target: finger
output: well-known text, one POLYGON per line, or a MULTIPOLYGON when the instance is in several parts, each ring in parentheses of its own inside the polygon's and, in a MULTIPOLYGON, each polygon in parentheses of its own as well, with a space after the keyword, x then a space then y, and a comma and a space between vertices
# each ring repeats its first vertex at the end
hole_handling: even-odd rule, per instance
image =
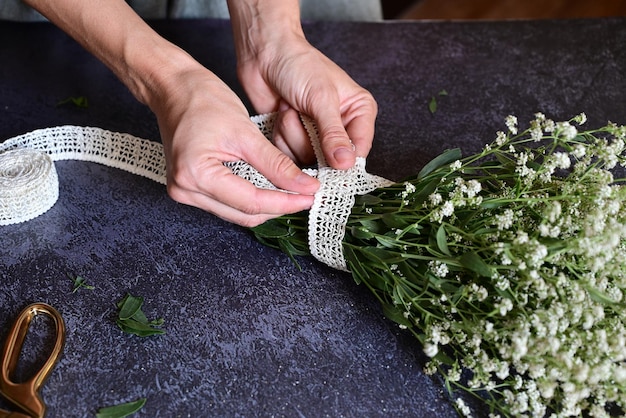
POLYGON ((273 137, 273 141, 277 148, 299 164, 308 165, 315 163, 315 155, 310 138, 300 119, 299 113, 285 102, 281 101, 274 126, 273 137))
POLYGON ((168 191, 171 197, 178 202, 198 207, 216 215, 225 220, 247 227, 255 226, 269 219, 289 213, 294 213, 304 210, 309 209, 313 201, 313 196, 294 194, 278 191, 263 190, 256 187, 251 183, 235 175, 226 167, 217 161, 215 166, 208 170, 206 180, 201 181, 204 187, 191 188, 181 187, 180 183, 168 182, 168 191))
POLYGON ((348 135, 354 144, 356 155, 360 157, 366 157, 371 150, 373 140, 375 132, 375 122, 377 115, 377 104, 370 95, 352 105, 345 113, 344 121, 348 135))
POLYGON ((312 195, 319 189, 319 181, 303 172, 297 166, 292 159, 282 152, 259 133, 260 140, 253 140, 246 142, 246 147, 240 150, 243 159, 265 176, 268 180, 278 188, 305 195, 312 195))
POLYGON ((356 154, 355 153, 355 147, 348 135, 344 126, 338 104, 333 105, 334 100, 325 100, 323 105, 314 109, 310 115, 315 121, 318 127, 320 144, 326 160, 331 167, 338 169, 347 169, 354 166, 356 154))

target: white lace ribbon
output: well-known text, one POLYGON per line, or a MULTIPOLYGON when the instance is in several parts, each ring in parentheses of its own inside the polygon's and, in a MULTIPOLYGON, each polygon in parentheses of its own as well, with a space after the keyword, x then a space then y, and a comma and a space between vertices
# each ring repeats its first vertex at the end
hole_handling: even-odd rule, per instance
POLYGON ((58 182, 57 173, 53 162, 48 155, 34 150, 26 149, 17 149, 0 154, 0 225, 23 222, 30 220, 44 213, 58 200, 58 182))
MULTIPOLYGON (((117 168, 146 177, 162 184, 166 184, 166 170, 162 144, 123 133, 117 133, 94 127, 62 126, 37 130, 7 140, 0 144, 0 225, 7 225, 27 221, 46 212, 56 202, 58 195, 58 180, 53 161, 64 160, 90 161, 117 168)), ((316 195, 309 216, 309 244, 312 255, 329 266, 343 270, 347 270, 342 248, 346 224, 357 194, 365 194, 377 188, 391 185, 391 181, 366 173, 364 158, 358 158, 355 166, 348 170, 335 170, 327 166, 319 144, 317 129, 310 119, 302 118, 317 155, 319 170, 305 170, 320 180, 321 186, 316 195)), ((250 181, 258 187, 276 190, 275 186, 256 170, 245 162, 225 163, 237 175, 250 181)), ((266 138, 271 138, 274 122, 274 115, 260 115, 252 118, 266 138)))
POLYGON ((343 240, 345 236, 345 228, 350 214, 355 202, 355 195, 363 195, 381 187, 385 187, 394 183, 384 178, 367 173, 365 157, 357 157, 355 165, 347 170, 337 170, 329 167, 325 159, 320 145, 319 134, 316 126, 310 118, 303 117, 303 122, 313 145, 318 163, 318 170, 317 177, 320 182, 320 189, 316 192, 313 205, 309 213, 308 232, 309 247, 312 255, 320 261, 336 269, 348 271, 343 253, 343 240))

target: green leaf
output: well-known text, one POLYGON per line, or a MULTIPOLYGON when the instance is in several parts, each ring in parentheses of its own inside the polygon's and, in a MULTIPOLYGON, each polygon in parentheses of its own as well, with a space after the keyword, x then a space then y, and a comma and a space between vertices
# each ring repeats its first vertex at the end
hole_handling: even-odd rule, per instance
POLYGON ((429 111, 433 114, 436 112, 437 108, 437 101, 435 96, 432 96, 430 100, 428 105, 429 111))
POLYGON ((380 233, 380 231, 385 229, 375 220, 362 219, 358 221, 363 227, 373 233, 380 233))
POLYGON ((362 226, 354 226, 350 228, 350 235, 355 238, 358 239, 363 240, 367 240, 372 238, 376 235, 370 231, 366 228, 362 226))
MULTIPOLYGON (((436 96, 431 96, 431 98, 428 105, 429 111, 433 114, 437 111, 438 105, 438 104, 436 96)), ((448 92, 445 90, 440 90, 437 95, 438 96, 447 96, 448 92)))
POLYGON ((460 149, 454 148, 445 151, 441 154, 432 160, 422 168, 417 177, 418 180, 423 178, 438 168, 449 164, 461 158, 462 156, 460 149))
POLYGON ((63 106, 61 105, 71 104, 77 107, 82 108, 87 108, 88 106, 88 101, 86 97, 84 96, 78 96, 76 97, 69 97, 65 99, 58 102, 56 106, 63 106))
POLYGON ((459 261, 462 266, 484 277, 491 278, 494 272, 492 267, 491 267, 475 252, 466 252, 460 257, 459 261))
POLYGON ((383 304, 382 309, 383 307, 383 314, 389 319, 398 324, 403 325, 408 327, 412 327, 413 325, 410 320, 404 317, 404 310, 395 305, 391 304, 383 304))
POLYGON ((436 178, 428 182, 422 182, 426 184, 422 184, 419 191, 414 195, 413 199, 416 205, 421 204, 435 191, 441 182, 439 178, 436 178))
POLYGON ((371 260, 377 260, 383 264, 388 265, 404 261, 404 258, 401 253, 385 250, 386 249, 370 246, 362 248, 362 252, 371 260))
POLYGON ((124 332, 137 335, 141 337, 145 337, 155 335, 161 335, 166 334, 164 330, 154 327, 159 321, 148 323, 143 323, 138 321, 134 319, 129 319, 123 320, 117 319, 116 323, 124 332))
POLYGON ((603 305, 614 305, 618 304, 618 302, 605 293, 595 287, 590 285, 586 285, 585 288, 588 293, 590 298, 594 301, 603 305))
POLYGON ((128 293, 123 300, 121 305, 119 315, 118 315, 121 320, 125 320, 131 318, 140 310, 144 300, 142 297, 135 297, 129 294, 128 293))
POLYGON ((278 222, 267 221, 262 224, 252 228, 253 233, 259 236, 266 238, 280 238, 289 236, 289 230, 287 226, 278 222))
POLYGON ((112 406, 100 408, 96 414, 96 418, 123 418, 128 416, 138 411, 144 406, 146 402, 146 398, 140 398, 138 400, 112 406))
POLYGON ((141 309, 144 299, 141 297, 137 297, 127 294, 123 299, 116 304, 119 310, 118 317, 115 322, 121 330, 127 333, 137 335, 142 337, 165 334, 164 330, 158 328, 164 323, 164 319, 160 318, 155 320, 149 321, 144 313, 141 309))
POLYGON ((480 207, 484 209, 495 209, 506 205, 510 203, 502 201, 501 200, 493 199, 485 199, 482 203, 481 201, 480 207))
POLYGON ((308 255, 308 253, 304 253, 298 250, 288 241, 284 240, 279 240, 279 246, 280 250, 287 254, 291 261, 293 262, 297 269, 301 271, 301 267, 297 260, 296 261, 295 255, 308 255))
POLYGON ((440 251, 447 255, 451 255, 449 249, 447 245, 447 234, 444 226, 440 225, 437 231, 436 235, 436 239, 437 245, 440 251))
POLYGON ((355 196, 355 206, 374 206, 379 204, 383 201, 378 197, 370 194, 365 194, 363 195, 359 195, 355 196))
POLYGON ((84 278, 80 276, 75 276, 71 274, 67 273, 68 278, 73 281, 73 286, 72 293, 78 292, 77 291, 81 288, 85 288, 83 289, 91 290, 95 289, 95 287, 86 283, 84 278))
POLYGON ((343 247, 343 251, 347 266, 350 270, 354 279, 355 283, 359 284, 363 281, 368 280, 369 276, 367 272, 363 267, 362 263, 361 263, 352 247, 344 244, 343 247))
POLYGON ((399 213, 389 212, 391 213, 385 213, 382 217, 383 223, 390 228, 399 229, 403 229, 411 224, 399 213))

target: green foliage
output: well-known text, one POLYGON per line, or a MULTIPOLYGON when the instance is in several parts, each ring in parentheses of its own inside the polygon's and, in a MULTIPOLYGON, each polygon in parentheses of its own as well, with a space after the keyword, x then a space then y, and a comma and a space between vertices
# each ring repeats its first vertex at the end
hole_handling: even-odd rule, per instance
POLYGON ((164 330, 160 328, 165 321, 161 318, 155 320, 149 321, 141 309, 144 301, 143 297, 137 297, 127 294, 123 299, 116 304, 119 311, 116 321, 117 325, 126 333, 133 334, 143 337, 165 334, 164 330))
POLYGON ((73 281, 72 293, 75 293, 80 289, 92 290, 96 288, 92 285, 87 284, 84 278, 80 276, 67 273, 68 278, 73 281))
MULTIPOLYGON (((495 140, 478 153, 461 159, 460 150, 448 150, 433 160, 411 179, 356 197, 343 242, 344 257, 356 283, 366 285, 380 302, 385 315, 415 336, 431 360, 426 367, 428 373, 441 373, 450 392, 459 388, 484 400, 492 411, 507 416, 543 416, 553 412, 561 416, 606 415, 611 407, 623 408, 626 404, 626 307, 623 296, 626 289, 626 191, 623 178, 614 178, 613 168, 626 165, 625 148, 626 128, 610 123, 599 129, 579 132, 576 126, 585 123, 584 114, 566 122, 555 122, 538 113, 527 129, 518 133, 517 119, 509 115, 506 120, 507 132, 497 132, 495 140), (469 378, 461 379, 463 369, 469 378)), ((262 242, 287 251, 292 257, 307 253, 306 213, 271 220, 253 231, 262 242)), ((458 399, 455 406, 464 414, 467 407, 458 399)))
POLYGON ((85 96, 78 96, 76 97, 69 97, 65 99, 58 102, 57 105, 58 106, 68 105, 72 105, 79 108, 85 108, 89 107, 88 100, 85 96))
POLYGON ((96 414, 96 418, 123 418, 131 415, 137 412, 144 406, 146 402, 146 398, 140 398, 138 400, 112 406, 100 408, 96 414))

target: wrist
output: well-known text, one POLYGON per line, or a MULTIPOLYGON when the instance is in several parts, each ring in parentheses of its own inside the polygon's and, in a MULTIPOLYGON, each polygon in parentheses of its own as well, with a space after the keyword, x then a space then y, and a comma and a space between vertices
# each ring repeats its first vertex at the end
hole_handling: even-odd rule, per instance
POLYGON ((263 56, 275 56, 285 44, 305 39, 300 20, 299 2, 295 0, 227 0, 230 13, 237 56, 239 64, 249 60, 257 60, 263 56))
POLYGON ((204 68, 186 52, 162 38, 136 43, 127 53, 125 58, 124 69, 125 74, 118 74, 136 98, 153 110, 173 95, 174 91, 180 89, 184 75, 204 68))

